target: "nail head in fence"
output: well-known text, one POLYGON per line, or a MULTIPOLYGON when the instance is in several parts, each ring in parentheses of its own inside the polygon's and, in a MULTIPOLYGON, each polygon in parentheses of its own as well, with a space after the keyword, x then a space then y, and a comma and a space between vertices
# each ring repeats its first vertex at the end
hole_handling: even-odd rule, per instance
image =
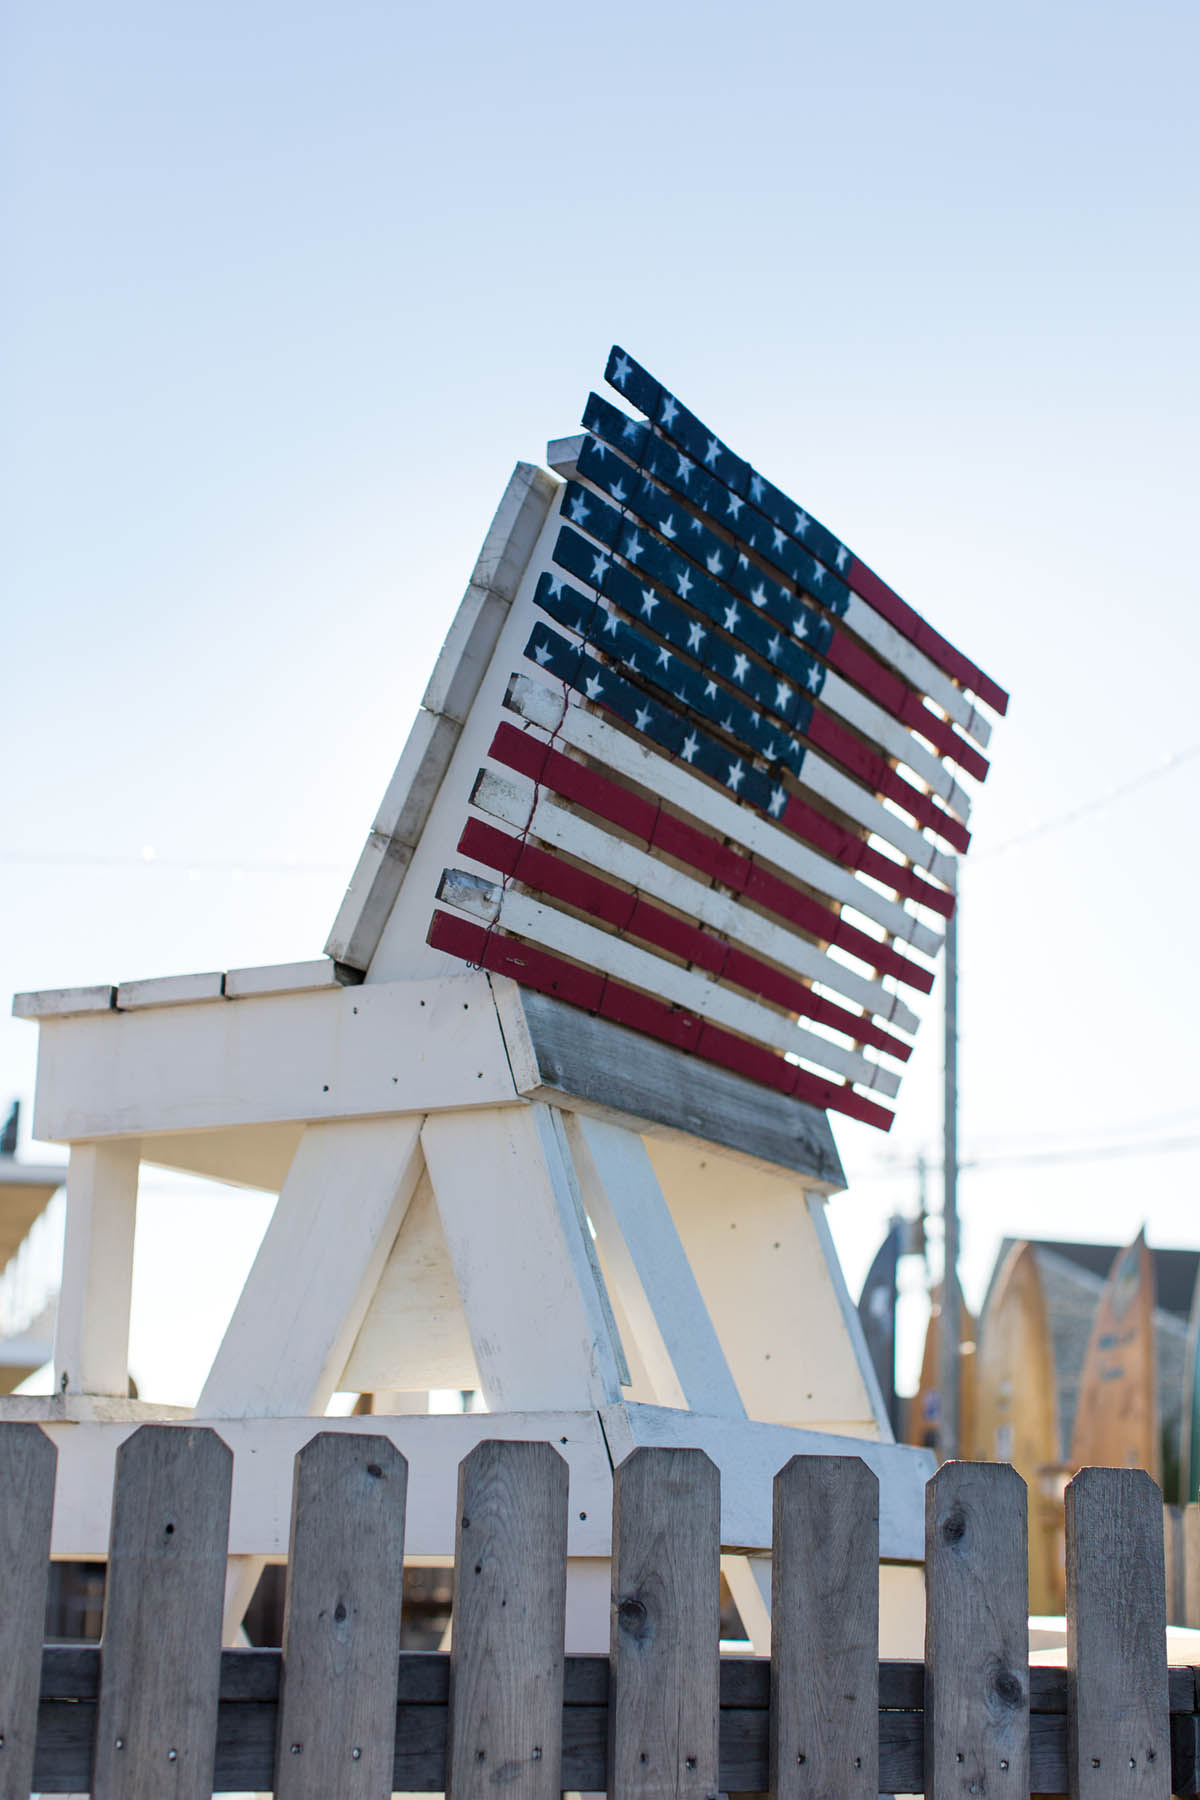
POLYGON ((953 1461, 943 1465, 926 1487, 925 1793, 929 1800, 960 1800, 972 1794, 992 1800, 1023 1800, 1029 1792, 1030 1733, 1029 1729, 1027 1484, 1010 1465, 953 1461))
POLYGON ((450 1662, 450 1705, 446 1791, 453 1800, 482 1800, 502 1789, 507 1800, 559 1800, 561 1771, 568 1497, 568 1465, 548 1443, 484 1441, 460 1463, 450 1662))
POLYGON ((1078 1800, 1166 1800, 1171 1783, 1161 1491, 1147 1473, 1138 1469, 1086 1468, 1066 1488, 1066 1549, 1068 1664, 1068 1766, 1070 1793, 1078 1800))
POLYGON ((718 1792, 720 1524, 720 1478, 718 1469, 701 1450, 640 1447, 614 1471, 611 1661, 608 1731, 608 1793, 611 1800, 709 1800, 718 1792))
POLYGON ((386 1797, 392 1792, 396 1717, 396 1671, 399 1658, 407 1460, 387 1438, 323 1431, 302 1448, 295 1460, 274 1792, 279 1800, 325 1800, 328 1795, 386 1797))
POLYGON ((11 1423, 4 1427, 0 1460, 0 1800, 26 1800, 32 1788, 42 1661, 42 1648, 57 1449, 38 1425, 11 1423))
POLYGON ((774 1800, 814 1800, 834 1793, 846 1800, 874 1800, 879 1788, 878 1641, 879 1484, 876 1476, 859 1457, 794 1456, 774 1480, 774 1499, 771 1642, 770 1787, 774 1800))
POLYGON ((94 1800, 205 1800, 212 1792, 221 1660, 221 1635, 232 1467, 232 1452, 212 1430, 170 1425, 144 1425, 117 1451, 92 1791, 94 1800))

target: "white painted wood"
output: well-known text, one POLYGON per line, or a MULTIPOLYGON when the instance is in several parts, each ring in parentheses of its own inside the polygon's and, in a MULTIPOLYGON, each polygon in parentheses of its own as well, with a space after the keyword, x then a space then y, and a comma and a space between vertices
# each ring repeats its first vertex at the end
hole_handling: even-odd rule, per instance
POLYGON ((578 749, 675 806, 692 821, 730 838, 736 845, 826 896, 850 907, 928 956, 936 956, 943 936, 920 922, 903 906, 747 808, 579 706, 568 706, 564 714, 560 694, 520 673, 511 684, 507 702, 511 710, 549 734, 556 731, 558 743, 578 749))
POLYGON ((568 436, 549 440, 547 444, 546 459, 548 466, 565 479, 578 479, 578 460, 586 440, 584 432, 568 436))
POLYGON ((770 1555, 738 1555, 726 1554, 721 1557, 721 1567, 755 1655, 762 1656, 769 1655, 771 1647, 772 1579, 772 1564, 770 1555))
POLYGON ((644 1145, 636 1133, 575 1114, 567 1123, 567 1135, 588 1213, 596 1229, 601 1252, 634 1334, 641 1357, 659 1398, 664 1404, 682 1404, 699 1412, 744 1417, 745 1410, 644 1145))
MULTIPOLYGON (((386 1437, 404 1453, 410 1465, 406 1556, 440 1559, 453 1555, 458 1463, 476 1444, 489 1438, 549 1441, 569 1463, 571 1499, 568 1546, 572 1557, 607 1558, 611 1541, 611 1469, 606 1442, 595 1411, 358 1416, 344 1419, 289 1418, 194 1420, 195 1425, 211 1423, 235 1454, 229 1550, 237 1557, 283 1559, 287 1554, 294 1457, 318 1429, 386 1437)), ((107 1552, 114 1458, 118 1445, 137 1428, 137 1419, 67 1422, 60 1417, 43 1423, 59 1450, 58 1488, 53 1524, 52 1555, 63 1558, 102 1559, 107 1552)))
POLYGON ((404 882, 455 749, 463 720, 467 719, 559 484, 543 471, 528 463, 518 463, 501 499, 462 602, 431 677, 422 706, 378 812, 326 946, 328 954, 361 970, 370 965, 404 882))
POLYGON ((794 1176, 686 1139, 646 1138, 646 1147, 748 1414, 753 1419, 876 1437, 878 1428, 859 1355, 847 1331, 834 1280, 828 1243, 818 1234, 802 1182, 794 1176))
POLYGON ((109 1144, 74 1144, 68 1169, 63 1268, 55 1335, 55 1380, 59 1391, 124 1396, 128 1391, 128 1341, 140 1146, 136 1139, 123 1139, 109 1144))
POLYGON ((335 1390, 422 1172, 419 1114, 401 1118, 314 1125, 305 1131, 262 1243, 197 1404, 197 1414, 213 1418, 323 1413, 335 1390))
POLYGON ((490 925, 497 924, 548 949, 606 973, 777 1050, 793 1054, 808 1063, 834 1071, 889 1097, 899 1090, 899 1077, 867 1057, 794 1023, 790 1016, 750 1000, 691 969, 651 952, 532 897, 520 888, 507 887, 458 870, 447 870, 439 889, 439 900, 490 925))
POLYGON ((623 1403, 602 1410, 601 1419, 614 1465, 639 1445, 701 1448, 720 1469, 722 1478, 722 1547, 766 1551, 771 1544, 772 1488, 775 1474, 794 1455, 859 1455, 880 1479, 880 1553, 883 1558, 920 1561, 924 1553, 924 1488, 936 1468, 932 1453, 912 1446, 865 1441, 854 1433, 835 1434, 741 1420, 719 1419, 669 1408, 623 1403))
POLYGON ((526 1014, 522 989, 518 983, 504 976, 490 975, 489 981, 516 1091, 525 1095, 541 1083, 542 1074, 526 1014))
POLYGON ((849 1293, 828 1221, 825 1196, 808 1191, 805 1197, 810 1219, 821 1250, 835 1300, 864 1384, 881 1441, 890 1442, 895 1439, 886 1404, 866 1341, 859 1312, 849 1293))
POLYGON ((876 800, 859 784, 810 749, 805 755, 801 785, 826 800, 896 848, 918 868, 925 870, 946 886, 952 886, 955 858, 943 852, 919 829, 908 824, 891 805, 876 800))
POLYGON ((476 786, 472 803, 478 810, 563 851, 612 878, 661 901, 783 967, 863 1006, 878 1018, 911 1035, 920 1021, 882 979, 867 978, 841 963, 834 962, 808 938, 739 903, 729 891, 709 885, 593 824, 521 777, 484 771, 476 786))
POLYGON ((288 1121, 330 1120, 512 1100, 515 1090, 487 978, 444 960, 459 973, 441 979, 242 999, 232 1004, 45 1020, 40 1033, 34 1132, 44 1140, 74 1141, 120 1134, 215 1130, 288 1121))
POLYGON ((224 996, 231 1000, 254 996, 284 994, 355 985, 358 977, 345 966, 325 957, 311 961, 237 969, 225 972, 224 996))
POLYGON ((491 1410, 576 1409, 608 1403, 620 1393, 619 1356, 571 1186, 571 1178, 546 1105, 538 1103, 520 1108, 430 1115, 421 1134, 423 1147, 471 1335, 483 1393, 491 1410))
POLYGON ((888 663, 937 704, 981 746, 986 746, 990 735, 989 723, 972 705, 962 690, 913 643, 889 623, 862 598, 851 592, 843 621, 846 627, 872 645, 888 663))
POLYGON ((13 1017, 33 1020, 54 1017, 68 1017, 83 1013, 108 1012, 115 1004, 115 987, 107 984, 72 988, 59 988, 19 993, 15 995, 12 1004, 13 1017))
POLYGON ((232 1185, 277 1195, 285 1180, 304 1129, 302 1121, 218 1130, 160 1134, 143 1139, 143 1163, 190 1173, 232 1185))
POLYGON ((337 1386, 340 1391, 378 1393, 382 1390, 426 1391, 432 1388, 478 1388, 479 1380, 470 1335, 428 1175, 422 1178, 393 1245, 337 1386))
POLYGON ((223 1000, 224 996, 224 973, 219 971, 150 978, 119 983, 116 990, 116 1007, 120 1012, 223 1000))
POLYGON ((934 793, 943 799, 964 823, 970 815, 971 798, 955 779, 949 765, 911 731, 833 670, 827 668, 820 695, 820 702, 866 735, 928 785, 934 793))

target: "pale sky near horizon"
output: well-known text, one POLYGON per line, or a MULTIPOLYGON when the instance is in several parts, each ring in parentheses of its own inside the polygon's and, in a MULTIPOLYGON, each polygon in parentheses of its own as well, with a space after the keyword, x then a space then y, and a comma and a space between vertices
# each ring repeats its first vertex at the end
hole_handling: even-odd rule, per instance
MULTIPOLYGON (((977 1302, 1003 1235, 1071 1236, 1200 1245, 1195 793, 1200 643, 1187 511, 1196 494, 1197 18, 1193 8, 644 4, 542 11, 370 3, 73 4, 0 12, 0 380, 0 573, 4 596, 1 992, 317 956, 510 466, 573 429, 618 340, 1011 691, 963 880, 961 1034, 964 1278, 977 1302), (1156 771, 1144 786, 1026 841, 1023 835, 1156 771)), ((184 1400, 266 1215, 258 1200, 146 1177, 133 1360, 144 1392, 184 1400)), ((939 1156, 940 982, 888 1136, 838 1125, 851 1190, 830 1212, 854 1292, 893 1208, 912 1210, 915 1153, 939 1156)), ((33 1098, 35 1028, 0 1016, 0 1097, 33 1098)))

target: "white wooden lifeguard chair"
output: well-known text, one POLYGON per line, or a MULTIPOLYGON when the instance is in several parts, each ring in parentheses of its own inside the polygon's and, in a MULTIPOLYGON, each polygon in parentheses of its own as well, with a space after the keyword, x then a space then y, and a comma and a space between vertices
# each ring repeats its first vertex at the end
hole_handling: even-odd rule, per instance
POLYGON ((392 1416, 342 1420, 338 1429, 386 1429, 410 1459, 410 1555, 450 1555, 456 1462, 483 1435, 549 1438, 572 1466, 570 1649, 607 1644, 610 1468, 637 1444, 699 1445, 721 1466, 727 1578, 756 1645, 768 1635, 771 1478, 793 1453, 855 1449, 879 1475, 887 1653, 918 1653, 926 1452, 895 1444, 823 1215, 825 1198, 845 1185, 827 1114, 837 1109, 885 1126, 952 897, 954 851, 966 849, 967 798, 952 767, 980 778, 989 727, 976 699, 1002 711, 1006 697, 819 525, 735 455, 620 350, 608 376, 631 411, 590 396, 583 435, 551 444, 546 469, 516 465, 321 960, 18 996, 15 1012, 40 1024, 35 1134, 71 1146, 54 1398, 0 1403, 0 1414, 42 1418, 61 1447, 55 1555, 103 1556, 115 1444, 150 1410, 124 1398, 137 1175, 142 1161, 279 1193, 275 1212, 195 1409, 235 1450, 229 1626, 235 1630, 262 1558, 286 1553, 292 1456, 337 1391, 374 1393, 392 1416), (478 1389, 486 1412, 429 1417, 424 1396, 439 1388, 478 1389))

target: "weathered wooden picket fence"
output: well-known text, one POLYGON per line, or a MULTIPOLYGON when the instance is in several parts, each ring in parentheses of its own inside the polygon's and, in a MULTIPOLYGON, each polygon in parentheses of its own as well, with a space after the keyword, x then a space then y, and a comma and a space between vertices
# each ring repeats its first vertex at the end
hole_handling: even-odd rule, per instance
POLYGON ((458 1800, 553 1800, 563 1789, 605 1790, 622 1800, 698 1800, 769 1789, 782 1800, 870 1800, 882 1790, 960 1799, 1065 1792, 1092 1800, 1197 1794, 1197 1670, 1166 1667, 1162 1512, 1157 1489, 1141 1471, 1084 1470, 1066 1491, 1070 1670, 1027 1666, 1025 1486, 1009 1466, 948 1463, 928 1486, 926 1663, 878 1663, 877 1479, 858 1458, 795 1458, 775 1479, 772 1657, 718 1656, 720 1501, 718 1471, 700 1451, 640 1449, 615 1471, 611 1655, 564 1657, 568 1467, 548 1443, 484 1442, 461 1465, 450 1654, 399 1654, 406 1462, 387 1438, 322 1432, 297 1457, 283 1650, 220 1649, 232 1456, 215 1433, 182 1425, 144 1426, 118 1452, 103 1643, 100 1648, 42 1648, 41 1633, 55 1469, 54 1445, 33 1425, 0 1426, 0 1800, 36 1792, 189 1800, 218 1791, 271 1790, 288 1800, 446 1790, 458 1800))

